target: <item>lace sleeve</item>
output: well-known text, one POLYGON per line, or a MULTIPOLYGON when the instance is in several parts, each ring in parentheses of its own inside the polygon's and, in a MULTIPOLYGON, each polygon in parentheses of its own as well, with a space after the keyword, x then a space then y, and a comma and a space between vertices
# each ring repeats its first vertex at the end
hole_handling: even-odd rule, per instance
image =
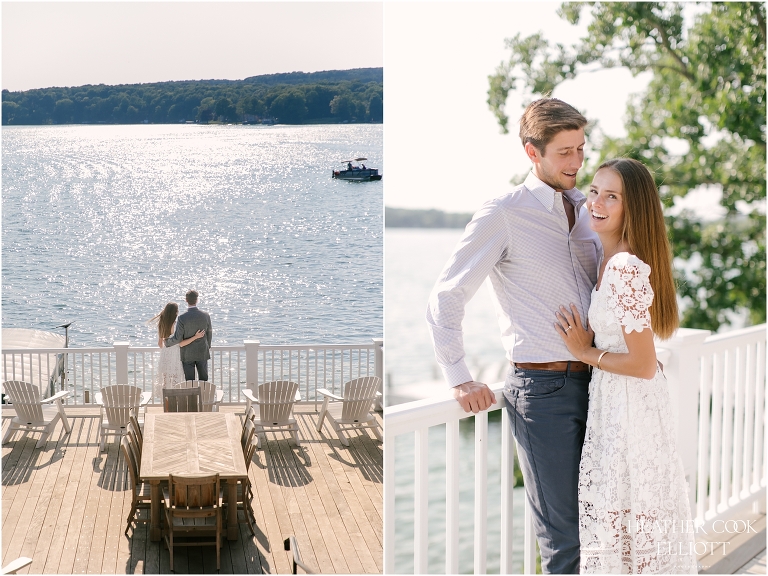
POLYGON ((626 333, 630 334, 634 331, 641 332, 645 329, 651 327, 651 319, 649 309, 652 303, 654 294, 650 282, 650 267, 635 256, 628 255, 625 260, 617 262, 611 266, 612 270, 608 278, 611 294, 609 306, 613 311, 617 320, 624 328, 626 333))

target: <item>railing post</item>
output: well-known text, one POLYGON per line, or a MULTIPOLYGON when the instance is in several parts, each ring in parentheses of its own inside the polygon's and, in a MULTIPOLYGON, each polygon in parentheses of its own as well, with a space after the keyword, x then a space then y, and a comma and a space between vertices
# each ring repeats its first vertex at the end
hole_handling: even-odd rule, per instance
POLYGON ((395 436, 392 434, 387 434, 387 430, 385 425, 384 432, 385 438, 384 447, 384 540, 393 544, 384 547, 384 574, 393 574, 395 569, 395 548, 394 544, 396 531, 395 516, 395 436))
POLYGON ((475 431, 474 448, 475 453, 474 486, 474 574, 487 574, 487 514, 488 500, 487 496, 488 456, 488 411, 484 410, 474 416, 475 431))
POLYGON ((672 412, 676 428, 677 449, 683 462, 685 476, 689 487, 689 497, 692 514, 696 514, 696 484, 699 418, 699 392, 701 380, 701 367, 702 345, 711 332, 706 330, 680 328, 671 339, 659 344, 660 348, 669 350, 671 354, 668 364, 663 365, 669 387, 672 412))
POLYGON ((501 535, 500 574, 512 574, 513 567, 512 558, 514 542, 513 533, 513 490, 515 486, 514 466, 515 458, 514 438, 512 434, 508 411, 502 406, 501 441, 501 535))
POLYGON ((429 495, 428 472, 429 447, 428 442, 429 428, 419 428, 415 432, 414 472, 415 476, 414 491, 414 574, 428 574, 428 505, 429 495))
POLYGON ((252 390, 251 386, 256 384, 258 381, 258 354, 260 343, 260 341, 252 340, 246 340, 244 342, 246 361, 246 387, 252 390))
POLYGON ((128 350, 130 346, 130 342, 114 342, 113 346, 116 356, 116 384, 129 384, 128 375, 128 350))
POLYGON ((384 372, 383 349, 383 339, 375 338, 373 339, 374 347, 374 373, 380 380, 380 384, 379 391, 382 395, 376 400, 374 409, 378 411, 383 410, 384 388, 384 372))
POLYGON ((459 469, 460 453, 459 449, 460 437, 459 420, 449 420, 446 424, 446 547, 445 574, 459 574, 459 496, 460 492, 459 479, 459 469))

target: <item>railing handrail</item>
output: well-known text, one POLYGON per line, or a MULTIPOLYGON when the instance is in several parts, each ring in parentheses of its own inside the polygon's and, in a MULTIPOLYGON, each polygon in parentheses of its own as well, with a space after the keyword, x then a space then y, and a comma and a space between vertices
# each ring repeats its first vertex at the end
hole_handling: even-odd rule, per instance
MULTIPOLYGON (((215 345, 211 347, 210 380, 224 391, 226 401, 238 400, 243 388, 271 379, 288 379, 300 381, 303 399, 317 404, 316 389, 322 386, 336 391, 345 381, 364 375, 383 377, 383 338, 372 338, 366 342, 263 344, 257 340, 246 340, 236 345, 215 345)), ((0 351, 3 356, 3 380, 25 379, 51 394, 58 388, 72 389, 74 393, 66 402, 77 404, 88 401, 88 393, 92 396, 100 386, 117 383, 127 383, 140 386, 144 390, 158 391, 158 356, 163 350, 157 346, 133 346, 127 341, 115 341, 110 344, 96 347, 7 348, 0 351)))
MULTIPOLYGON (((259 349, 280 350, 328 350, 351 349, 375 349, 377 345, 373 342, 370 343, 315 344, 281 345, 260 344, 259 349)), ((115 350, 113 345, 96 347, 80 347, 54 348, 4 348, 0 350, 0 354, 41 353, 103 353, 115 350)), ((210 348, 215 351, 244 350, 246 346, 242 345, 215 345, 210 348)), ((129 350, 143 352, 160 350, 159 346, 135 346, 129 345, 129 350)))
POLYGON ((705 340, 704 345, 716 343, 726 340, 733 340, 738 338, 765 335, 766 333, 766 324, 761 324, 740 329, 710 335, 705 340))
MULTIPOLYGON (((446 397, 436 396, 420 400, 405 403, 385 408, 384 413, 386 420, 385 435, 391 437, 442 424, 474 416, 472 412, 466 413, 450 393, 450 389, 446 388, 446 397)), ((504 381, 488 385, 494 394, 497 402, 491 406, 487 411, 494 411, 503 407, 503 393, 504 381)))
MULTIPOLYGON (((419 428, 429 427, 455 420, 459 420, 474 415, 470 413, 465 413, 458 403, 451 395, 451 390, 446 383, 446 397, 434 396, 385 408, 384 414, 387 418, 387 427, 384 432, 394 436, 414 431, 419 428), (425 425, 424 420, 431 422, 425 425)), ((487 385, 495 395, 497 403, 490 407, 488 411, 494 411, 503 407, 503 391, 504 381, 487 385)), ((663 342, 658 342, 657 355, 667 356, 672 352, 665 348, 663 342)), ((756 330, 750 328, 739 332, 752 333, 764 332, 765 328, 756 330)))

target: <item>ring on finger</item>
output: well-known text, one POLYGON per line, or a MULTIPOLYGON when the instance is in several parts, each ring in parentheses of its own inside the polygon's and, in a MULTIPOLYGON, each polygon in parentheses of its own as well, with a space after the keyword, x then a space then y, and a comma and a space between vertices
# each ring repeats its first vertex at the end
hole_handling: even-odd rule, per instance
POLYGON ((572 327, 570 324, 566 330, 566 332, 572 329, 572 327))

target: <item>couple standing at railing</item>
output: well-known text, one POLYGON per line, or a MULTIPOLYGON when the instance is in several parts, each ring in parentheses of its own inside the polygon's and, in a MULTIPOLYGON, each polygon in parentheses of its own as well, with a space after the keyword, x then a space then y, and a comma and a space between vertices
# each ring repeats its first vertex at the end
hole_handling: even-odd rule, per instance
POLYGON ((504 343, 511 365, 504 387, 505 404, 515 439, 545 573, 696 573, 693 528, 682 462, 677 452, 666 379, 656 359, 653 335, 668 339, 679 325, 671 257, 658 190, 648 169, 633 159, 604 161, 595 174, 586 198, 575 186, 577 173, 583 163, 586 119, 570 105, 551 97, 530 103, 520 121, 520 136, 533 171, 513 192, 486 203, 473 218, 431 293, 427 317, 438 361, 462 408, 476 413, 489 408, 496 398, 485 384, 474 381, 465 363, 461 327, 465 305, 487 277, 491 282, 504 343))
POLYGON ((187 312, 179 316, 177 303, 169 302, 161 312, 148 321, 158 326, 158 345, 160 349, 160 356, 153 389, 155 397, 162 398, 162 389, 173 386, 186 380, 208 380, 208 363, 212 339, 211 321, 209 314, 199 309, 197 305, 199 295, 197 291, 189 290, 185 297, 188 307, 187 312))

